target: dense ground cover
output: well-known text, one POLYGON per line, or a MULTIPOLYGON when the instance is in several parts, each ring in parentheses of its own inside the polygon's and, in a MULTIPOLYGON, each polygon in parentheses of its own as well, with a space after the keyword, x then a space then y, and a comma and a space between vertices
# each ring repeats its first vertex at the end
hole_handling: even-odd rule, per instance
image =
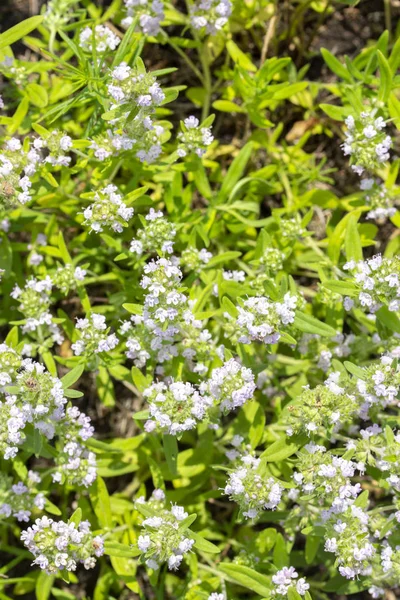
POLYGON ((0 347, 0 600, 12 598, 189 600, 395 598, 400 588, 400 367, 400 217, 397 211, 400 113, 400 31, 397 6, 388 2, 202 0, 198 2, 52 0, 1 7, 3 31, 0 35, 1 110, 0 195, 1 342, 0 347))

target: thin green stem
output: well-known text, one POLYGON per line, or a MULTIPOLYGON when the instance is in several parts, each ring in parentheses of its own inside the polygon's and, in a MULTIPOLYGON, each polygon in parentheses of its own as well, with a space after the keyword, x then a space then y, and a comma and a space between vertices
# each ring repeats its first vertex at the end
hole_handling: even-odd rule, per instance
POLYGON ((384 8, 385 24, 385 28, 388 30, 389 34, 389 40, 391 36, 392 25, 391 12, 391 0, 384 0, 384 8))
POLYGON ((52 54, 54 54, 54 45, 56 34, 56 29, 53 28, 55 27, 52 27, 50 32, 49 45, 49 49, 52 54))
POLYGON ((203 45, 202 47, 198 47, 198 52, 203 72, 203 83, 205 94, 204 100, 202 108, 202 122, 208 117, 210 109, 212 90, 212 83, 210 70, 206 54, 204 50, 205 46, 203 45))
POLYGON ((186 63, 189 67, 194 73, 200 81, 203 86, 204 84, 203 76, 201 72, 183 50, 173 42, 171 40, 166 33, 167 41, 167 43, 177 52, 186 63))

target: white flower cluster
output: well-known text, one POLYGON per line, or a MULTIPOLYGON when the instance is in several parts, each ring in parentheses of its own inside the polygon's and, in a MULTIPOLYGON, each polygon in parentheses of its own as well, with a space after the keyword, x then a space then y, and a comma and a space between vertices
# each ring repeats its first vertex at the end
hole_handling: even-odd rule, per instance
POLYGON ((281 500, 283 489, 274 478, 263 475, 262 470, 261 460, 249 454, 241 457, 239 466, 235 470, 230 473, 229 478, 223 492, 238 504, 244 517, 252 519, 256 518, 262 510, 270 509, 271 510, 276 509, 281 500))
POLYGON ((30 148, 22 144, 20 140, 16 138, 11 138, 5 144, 0 153, 0 197, 6 208, 12 207, 19 204, 23 205, 27 203, 32 199, 30 189, 32 186, 32 178, 35 174, 41 159, 40 155, 35 148, 30 148))
POLYGON ((234 359, 230 359, 223 366, 212 371, 210 379, 202 382, 197 390, 191 383, 173 382, 168 385, 162 382, 154 383, 142 393, 150 405, 150 412, 151 418, 145 423, 145 431, 150 432, 155 430, 176 435, 194 428, 198 422, 210 418, 211 408, 218 407, 219 411, 227 413, 240 407, 247 401, 252 398, 256 387, 252 370, 241 366, 239 362, 234 359))
POLYGON ((347 334, 339 333, 331 339, 323 338, 317 334, 303 334, 299 340, 297 347, 301 355, 305 356, 311 361, 316 362, 317 367, 326 372, 328 371, 334 358, 345 358, 350 356, 354 350, 354 346, 360 339, 353 334, 347 334))
POLYGON ((138 67, 130 67, 127 63, 123 62, 111 71, 111 82, 107 85, 108 92, 114 101, 119 105, 127 105, 128 110, 134 107, 145 110, 148 114, 163 102, 165 95, 163 91, 153 75, 140 70, 138 67))
POLYGON ((269 247, 265 249, 262 255, 259 259, 259 264, 267 268, 270 273, 275 273, 283 268, 283 262, 286 258, 285 253, 277 248, 273 247, 269 247))
POLYGON ((18 448, 26 440, 25 429, 29 424, 48 440, 58 439, 58 451, 55 459, 56 465, 53 480, 59 482, 67 480, 78 485, 89 485, 96 479, 96 466, 95 455, 86 449, 85 443, 93 434, 93 428, 90 424, 90 419, 75 407, 66 407, 67 401, 61 381, 47 372, 43 366, 29 359, 23 359, 13 350, 4 344, 0 344, 0 386, 9 386, 10 392, 5 387, 4 400, 0 402, 0 453, 6 459, 14 458, 18 452, 18 448))
POLYGON ((195 153, 197 156, 202 157, 214 139, 210 127, 200 125, 199 121, 195 116, 190 116, 181 123, 181 127, 182 131, 178 133, 178 137, 179 143, 177 151, 179 157, 183 158, 184 157, 191 153, 195 153))
POLYGON ((191 25, 197 30, 203 30, 209 34, 214 35, 224 27, 227 23, 232 11, 232 3, 228 0, 199 0, 190 7, 191 25))
POLYGON ((287 292, 284 297, 282 302, 274 302, 265 296, 251 297, 243 302, 243 307, 239 306, 238 311, 239 313, 236 322, 239 335, 238 339, 240 343, 249 344, 253 341, 260 341, 266 344, 274 344, 278 342, 281 336, 279 330, 282 326, 286 326, 294 322, 295 315, 295 311, 298 301, 297 297, 287 292))
POLYGON ((153 253, 158 250, 163 253, 172 254, 173 250, 173 244, 176 233, 174 225, 164 217, 162 211, 155 211, 152 207, 145 218, 139 217, 144 228, 137 232, 137 237, 132 240, 130 246, 130 251, 140 256, 144 253, 153 253))
POLYGON ((289 413, 287 434, 300 433, 325 435, 330 431, 336 431, 345 424, 351 423, 359 409, 360 403, 356 394, 350 393, 354 390, 346 390, 346 384, 340 384, 340 372, 332 372, 329 376, 324 385, 319 385, 313 389, 306 387, 294 404, 288 406, 289 413))
POLYGON ((69 407, 66 411, 65 417, 59 427, 57 433, 59 437, 59 448, 57 456, 55 459, 56 468, 52 475, 53 482, 62 483, 66 481, 71 485, 89 487, 97 478, 96 458, 95 454, 87 449, 85 443, 94 434, 94 429, 89 418, 76 407, 69 407))
POLYGON ((96 159, 103 161, 112 156, 117 156, 121 153, 127 151, 134 150, 136 158, 141 162, 145 162, 150 164, 156 161, 162 152, 162 145, 164 133, 164 129, 161 125, 153 123, 150 116, 143 117, 141 113, 134 117, 131 121, 123 123, 122 121, 118 123, 118 127, 114 130, 109 130, 104 134, 98 136, 91 142, 90 147, 93 151, 96 159))
POLYGON ((292 499, 296 499, 300 489, 304 500, 310 502, 310 498, 315 496, 323 498, 326 508, 322 513, 323 520, 327 521, 330 516, 344 512, 355 500, 361 491, 361 487, 359 483, 352 485, 351 480, 357 470, 364 473, 365 463, 359 463, 336 456, 326 451, 325 447, 310 442, 304 447, 304 451, 300 453, 296 471, 292 477, 298 489, 291 489, 288 496, 292 499))
POLYGON ((298 574, 294 567, 284 567, 272 576, 272 581, 276 587, 273 592, 274 596, 278 595, 283 597, 287 596, 290 589, 295 589, 299 595, 304 596, 310 587, 304 578, 296 579, 298 578, 298 574))
POLYGON ((190 272, 197 272, 201 270, 205 265, 207 265, 214 255, 210 252, 203 248, 199 251, 196 247, 189 246, 182 252, 181 257, 181 267, 190 272))
POLYGON ((24 205, 32 200, 31 191, 34 176, 40 167, 47 164, 55 167, 70 166, 71 158, 65 154, 73 145, 71 137, 61 131, 55 130, 42 137, 30 139, 26 138, 23 143, 19 139, 14 137, 6 141, 0 153, 0 197, 5 207, 9 208, 19 204, 24 205))
POLYGON ((160 124, 153 122, 152 115, 156 107, 160 106, 165 99, 165 95, 152 73, 147 73, 142 62, 137 61, 134 67, 130 67, 127 63, 122 62, 109 73, 107 91, 112 100, 111 111, 115 111, 115 117, 110 120, 111 128, 95 137, 89 146, 95 158, 102 161, 126 151, 134 151, 136 158, 142 162, 153 163, 160 156, 165 135, 164 127, 160 124))
POLYGON ((340 518, 334 517, 326 532, 325 551, 333 553, 336 555, 339 566, 339 571, 342 576, 348 579, 353 579, 360 575, 370 575, 372 571, 372 559, 376 553, 376 549, 370 541, 370 533, 368 525, 369 517, 367 512, 353 503, 350 507, 340 513, 340 518))
POLYGON ((45 503, 45 498, 43 494, 37 492, 35 484, 40 483, 41 479, 39 475, 33 471, 29 471, 26 483, 20 481, 13 485, 12 478, 3 473, 0 476, 0 519, 12 517, 16 519, 20 522, 28 522, 32 512, 36 509, 43 510, 45 503))
POLYGON ((149 262, 144 268, 144 275, 140 284, 146 292, 143 311, 143 324, 152 337, 148 344, 151 349, 157 352, 157 362, 162 363, 179 354, 175 343, 181 339, 179 335, 183 324, 188 325, 195 322, 193 315, 189 307, 187 296, 180 291, 180 286, 182 274, 178 266, 178 261, 172 256, 171 259, 161 258, 149 262))
POLYGON ((106 228, 110 228, 115 232, 121 233, 126 226, 133 215, 134 209, 128 206, 123 202, 122 195, 117 192, 117 187, 111 184, 94 193, 94 202, 84 210, 83 215, 85 219, 84 224, 90 226, 90 231, 101 232, 106 228))
POLYGON ((397 364, 397 361, 388 356, 383 356, 380 361, 364 368, 364 379, 356 379, 356 389, 355 393, 359 396, 360 408, 360 417, 365 420, 371 417, 371 410, 378 409, 382 410, 388 407, 398 407, 399 403, 398 396, 400 388, 400 369, 397 364))
POLYGON ((76 2, 76 0, 49 0, 46 4, 46 9, 43 16, 43 25, 51 29, 55 29, 56 30, 63 27, 73 16, 73 6, 76 2))
MULTIPOLYGON (((380 255, 377 255, 368 260, 356 262, 352 260, 346 263, 343 267, 344 270, 350 271, 353 280, 359 289, 358 296, 358 301, 361 307, 372 313, 376 312, 382 305, 386 305, 389 311, 396 312, 400 310, 400 258, 396 256, 392 258, 385 258, 380 255)), ((354 301, 347 296, 344 301, 344 306, 346 310, 350 310, 354 305, 354 301)))
POLYGON ((145 424, 145 431, 151 432, 156 430, 173 435, 178 435, 193 428, 206 417, 209 408, 213 403, 212 399, 208 396, 200 394, 192 384, 177 381, 167 385, 161 382, 155 383, 143 391, 143 394, 150 406, 150 417, 145 424))
POLYGON ((57 130, 52 130, 47 136, 33 139, 33 144, 34 148, 39 151, 40 150, 47 149, 48 153, 43 160, 45 164, 48 163, 54 167, 61 166, 68 167, 72 161, 71 157, 65 154, 73 145, 72 138, 61 131, 57 130))
POLYGON ((240 407, 253 397, 256 387, 253 372, 248 368, 241 366, 239 362, 232 358, 225 363, 222 367, 214 369, 209 380, 201 384, 200 388, 202 392, 207 393, 219 403, 220 410, 225 413, 229 412, 240 407))
POLYGON ((102 25, 98 25, 93 28, 87 26, 80 32, 79 37, 80 47, 87 52, 92 52, 93 48, 93 42, 97 53, 102 54, 109 50, 115 50, 118 46, 120 42, 119 38, 109 27, 102 25))
POLYGON ((89 317, 81 319, 77 319, 76 328, 79 337, 76 342, 71 345, 72 350, 76 356, 84 355, 88 357, 104 352, 108 352, 114 349, 119 343, 118 337, 113 333, 110 334, 106 322, 106 318, 102 315, 93 312, 89 317))
POLYGON ((80 282, 84 281, 87 271, 79 266, 74 268, 72 264, 67 264, 64 266, 59 266, 55 272, 50 276, 54 286, 58 288, 63 294, 67 295, 71 290, 75 289, 80 282))
POLYGON ((60 330, 54 321, 53 317, 49 310, 51 302, 51 293, 53 282, 48 274, 44 279, 40 280, 34 278, 30 278, 23 289, 16 284, 11 293, 11 297, 17 300, 20 304, 19 309, 23 314, 25 318, 25 322, 22 326, 23 333, 31 333, 37 331, 45 331, 52 339, 54 343, 62 344, 63 338, 60 330))
POLYGON ((282 238, 281 242, 287 244, 291 244, 295 240, 303 237, 306 232, 305 228, 302 224, 300 216, 296 215, 295 217, 279 218, 275 218, 281 234, 282 238))
MULTIPOLYGON (((6 459, 15 457, 18 451, 18 446, 23 443, 25 437, 24 430, 27 424, 31 423, 43 435, 49 439, 54 437, 57 423, 63 419, 66 400, 60 380, 46 372, 43 366, 28 359, 20 360, 20 372, 12 376, 7 373, 0 373, 4 385, 15 383, 18 387, 18 392, 11 394, 6 393, 4 401, 0 402, 0 451, 6 459)), ((1 352, 9 352, 8 348, 2 343, 1 352)))
POLYGON ((369 219, 375 220, 379 222, 383 222, 389 218, 393 217, 396 213, 396 209, 394 206, 394 201, 390 194, 388 189, 373 178, 364 178, 360 184, 360 189, 366 193, 364 195, 366 204, 370 207, 370 209, 366 216, 369 219))
POLYGON ((160 0, 124 0, 126 15, 121 22, 123 27, 128 28, 132 23, 134 19, 138 19, 138 23, 141 31, 146 35, 155 36, 159 33, 161 28, 160 25, 164 18, 164 3, 160 0))
POLYGON ((161 508, 156 512, 154 512, 155 516, 147 517, 142 523, 143 532, 138 539, 138 546, 142 553, 142 559, 148 567, 155 570, 159 568, 161 564, 167 562, 169 570, 177 570, 180 566, 183 559, 184 555, 191 551, 195 541, 189 537, 190 533, 181 524, 188 515, 181 506, 176 505, 172 505, 171 509, 161 508))
POLYGON ((73 522, 66 523, 62 521, 57 522, 47 516, 36 520, 34 525, 21 533, 21 539, 27 548, 35 557, 33 564, 37 565, 49 574, 55 574, 63 570, 70 571, 75 571, 78 563, 82 563, 86 569, 92 569, 96 563, 96 557, 102 556, 104 549, 104 543, 100 536, 93 537, 89 521, 82 521, 78 526, 73 522))
POLYGON ((365 170, 372 171, 379 167, 390 158, 389 151, 392 145, 392 139, 383 132, 386 125, 385 120, 381 117, 376 117, 377 112, 376 108, 368 111, 363 111, 356 119, 352 116, 347 117, 346 122, 347 130, 345 133, 345 141, 342 145, 343 152, 346 156, 350 156, 350 161, 353 169, 358 175, 362 175, 365 170))
POLYGON ((123 323, 120 330, 121 334, 128 335, 127 348, 127 356, 135 361, 135 366, 142 367, 150 360, 158 375, 163 375, 166 367, 170 365, 171 359, 179 355, 184 358, 189 369, 204 376, 208 370, 207 364, 214 359, 224 360, 223 345, 217 346, 204 322, 194 318, 193 310, 195 305, 182 290, 182 275, 177 257, 173 256, 169 259, 162 257, 147 263, 144 268, 144 275, 140 284, 145 291, 143 305, 130 320, 123 323))

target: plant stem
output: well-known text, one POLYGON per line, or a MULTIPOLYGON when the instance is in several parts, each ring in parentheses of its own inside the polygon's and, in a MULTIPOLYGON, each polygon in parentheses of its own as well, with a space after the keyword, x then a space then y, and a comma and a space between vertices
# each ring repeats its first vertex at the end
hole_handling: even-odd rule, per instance
POLYGON ((391 0, 384 0, 384 8, 385 24, 385 28, 388 30, 389 34, 389 40, 391 36, 392 23, 391 14, 391 0))
POLYGON ((202 116, 201 120, 204 121, 207 117, 209 115, 211 99, 212 89, 212 85, 211 76, 206 54, 208 54, 204 51, 205 47, 205 43, 203 46, 198 48, 198 52, 202 67, 203 73, 203 84, 205 92, 205 96, 202 108, 202 116))
POLYGON ((193 62, 182 49, 171 41, 167 34, 166 33, 167 38, 167 42, 181 57, 195 74, 203 85, 204 85, 203 75, 193 62))

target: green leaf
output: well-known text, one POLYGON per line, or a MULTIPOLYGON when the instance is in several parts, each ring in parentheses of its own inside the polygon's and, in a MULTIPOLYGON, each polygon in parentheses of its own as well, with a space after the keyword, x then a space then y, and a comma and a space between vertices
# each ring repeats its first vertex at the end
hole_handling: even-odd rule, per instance
POLYGON ((234 103, 234 102, 226 100, 217 100, 212 104, 213 108, 222 112, 226 112, 231 114, 234 113, 242 113, 246 114, 246 110, 244 107, 234 103))
POLYGON ((107 488, 105 483, 103 479, 98 476, 93 486, 94 493, 91 494, 91 499, 95 513, 100 524, 104 528, 108 529, 112 528, 112 515, 109 496, 107 488))
POLYGON ((391 91, 393 75, 389 64, 387 60, 380 50, 377 50, 377 54, 379 66, 380 76, 380 83, 378 93, 378 100, 385 103, 387 102, 391 91))
POLYGON ((352 282, 342 281, 328 280, 323 282, 323 286, 332 291, 338 294, 348 296, 357 296, 359 291, 356 285, 352 282))
POLYGON ((293 586, 288 588, 287 595, 288 600, 304 600, 304 598, 298 593, 296 589, 293 586))
POLYGON ((115 406, 116 401, 114 387, 113 382, 110 376, 109 370, 100 364, 96 378, 96 383, 97 391, 99 398, 101 402, 104 406, 111 407, 115 406))
POLYGON ((358 219, 358 215, 352 215, 349 219, 347 223, 345 237, 345 241, 346 257, 348 261, 354 260, 358 262, 363 260, 363 255, 360 236, 357 225, 358 219))
POLYGON ((209 261, 206 266, 206 268, 213 268, 218 265, 226 263, 237 258, 241 256, 241 252, 233 251, 228 251, 212 257, 209 261))
POLYGON ((132 380, 139 392, 143 392, 148 386, 149 388, 149 383, 147 379, 143 374, 136 366, 132 367, 131 372, 132 380))
POLYGON ((178 473, 177 472, 178 447, 177 441, 175 436, 167 434, 163 435, 163 444, 165 456, 167 464, 172 476, 176 477, 178 473))
POLYGON ((388 62, 392 73, 396 73, 398 68, 400 64, 400 37, 398 37, 392 49, 388 62))
POLYGON ((230 580, 258 594, 263 597, 270 597, 273 586, 269 577, 256 571, 255 570, 245 566, 226 563, 228 564, 221 563, 217 569, 223 574, 227 575, 230 580))
POLYGON ((326 337, 334 337, 337 333, 335 329, 328 325, 320 321, 314 317, 300 311, 296 311, 296 313, 293 325, 302 332, 307 333, 317 334, 326 337))
POLYGON ((46 89, 38 84, 34 83, 30 83, 25 86, 25 91, 31 103, 40 108, 47 106, 48 102, 48 95, 46 89))
POLYGON ((319 106, 329 117, 337 121, 344 121, 346 117, 350 115, 354 111, 352 111, 351 107, 345 107, 326 104, 322 103, 319 106))
POLYGON ((234 63, 238 65, 242 68, 248 71, 256 72, 258 70, 247 55, 243 53, 233 40, 228 40, 226 44, 226 48, 228 52, 234 63))
POLYGON ((312 564, 315 558, 321 543, 322 538, 319 536, 308 535, 306 538, 305 551, 305 557, 307 564, 312 564))
POLYGON ((80 507, 78 507, 71 516, 69 520, 69 523, 73 523, 77 526, 79 525, 82 519, 82 511, 80 507))
POLYGON ((226 175, 223 180, 222 186, 218 195, 218 201, 220 202, 227 198, 231 191, 242 175, 253 151, 253 144, 249 141, 240 151, 230 166, 226 175))
POLYGON ((51 590, 55 579, 55 575, 49 575, 43 571, 41 571, 38 576, 36 583, 35 590, 36 600, 47 600, 50 596, 51 590))
POLYGON ((279 569, 289 565, 289 556, 286 547, 286 542, 282 534, 278 533, 273 553, 273 562, 275 566, 279 569))
POLYGON ((221 550, 214 544, 210 542, 198 533, 193 531, 189 529, 190 535, 195 541, 195 547, 201 552, 213 554, 220 553, 221 550))
POLYGON ((43 21, 43 16, 33 16, 23 21, 12 27, 5 32, 0 35, 0 50, 12 44, 28 34, 35 29, 43 21))
POLYGON ((84 370, 84 365, 78 365, 61 378, 61 381, 63 385, 64 389, 66 389, 73 385, 75 382, 79 380, 84 370))
POLYGON ((141 315, 143 314, 143 306, 139 304, 128 303, 124 303, 126 304, 123 304, 123 308, 132 314, 141 315))
POLYGON ((359 367, 348 361, 344 361, 344 365, 347 371, 356 377, 362 380, 366 380, 368 378, 368 374, 365 371, 365 370, 359 367))
POLYGON ((321 53, 325 62, 332 72, 334 73, 344 80, 349 83, 353 83, 352 77, 348 71, 347 67, 344 65, 328 50, 324 48, 321 48, 321 53))
POLYGON ((224 311, 234 318, 238 318, 239 313, 237 308, 227 296, 224 296, 221 301, 221 305, 224 311))
POLYGON ((104 553, 109 556, 118 557, 125 557, 127 558, 140 556, 141 552, 138 548, 112 541, 106 540, 104 544, 104 553))
POLYGON ((368 490, 364 490, 357 498, 355 502, 354 501, 354 506, 361 507, 359 508, 365 509, 368 507, 369 501, 369 492, 368 490))
POLYGON ((382 306, 376 313, 376 315, 379 321, 392 332, 400 334, 400 320, 395 313, 390 311, 386 306, 382 306))
POLYGON ((289 457, 295 453, 299 449, 299 445, 291 442, 287 442, 287 438, 283 437, 278 440, 272 444, 261 454, 261 458, 268 462, 279 462, 289 457))
POLYGON ((72 259, 67 248, 62 232, 60 231, 58 235, 58 246, 60 250, 61 254, 61 256, 65 264, 70 264, 72 263, 72 259))
POLYGON ((5 340, 5 344, 12 348, 16 348, 18 344, 18 331, 19 331, 17 326, 16 326, 11 329, 7 335, 5 340))

